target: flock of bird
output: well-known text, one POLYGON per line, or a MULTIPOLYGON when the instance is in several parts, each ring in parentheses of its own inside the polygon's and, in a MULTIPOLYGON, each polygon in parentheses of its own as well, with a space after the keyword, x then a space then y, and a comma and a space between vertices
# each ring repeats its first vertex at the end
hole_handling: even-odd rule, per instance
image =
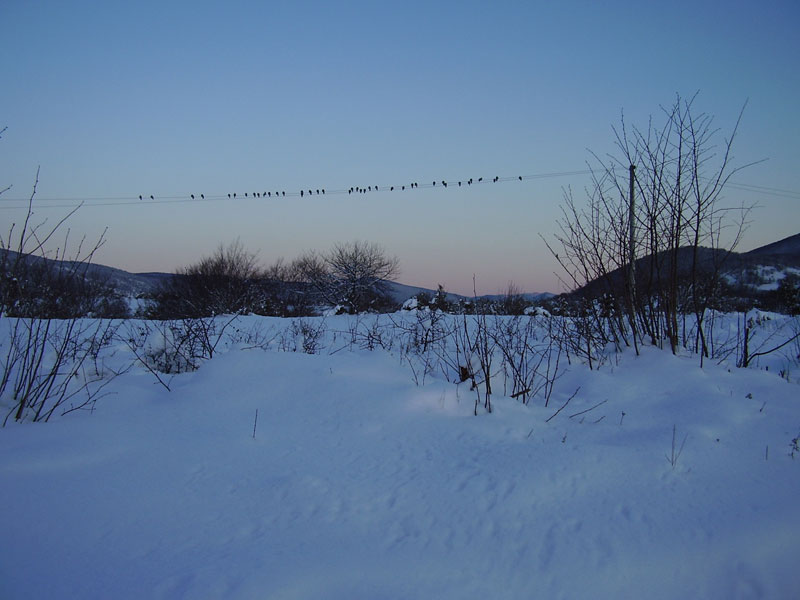
MULTIPOLYGON (((327 194, 363 194, 372 192, 401 191, 408 189, 444 187, 445 189, 449 185, 458 187, 475 185, 490 182, 495 183, 514 180, 523 181, 524 176, 508 177, 496 177, 486 180, 482 177, 448 182, 447 180, 433 181, 429 184, 420 184, 416 182, 401 185, 379 186, 355 186, 345 189, 329 190, 327 194)), ((325 188, 316 188, 314 189, 302 189, 297 192, 275 191, 249 192, 239 193, 235 192, 227 193, 227 199, 256 198, 254 199, 269 198, 300 197, 326 195, 325 188)), ((226 195, 218 195, 206 197, 204 193, 198 195, 189 194, 188 199, 192 200, 221 199, 226 195)), ((139 201, 158 201, 158 197, 152 194, 148 196, 138 195, 139 201)))

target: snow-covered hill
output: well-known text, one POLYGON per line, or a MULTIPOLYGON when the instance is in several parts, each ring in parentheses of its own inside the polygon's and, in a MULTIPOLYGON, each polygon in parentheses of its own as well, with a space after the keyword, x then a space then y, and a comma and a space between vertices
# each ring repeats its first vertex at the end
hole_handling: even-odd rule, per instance
MULTIPOLYGON (((25 260, 36 262, 46 262, 54 268, 63 267, 68 270, 74 270, 93 280, 108 284, 125 297, 133 298, 151 292, 158 284, 172 275, 164 273, 130 273, 121 269, 100 264, 82 262, 81 264, 71 261, 58 261, 33 255, 26 255, 25 260)), ((6 257, 0 256, 0 262, 7 260, 6 264, 13 264, 17 259, 18 253, 11 250, 0 249, 0 253, 6 257)))
MULTIPOLYGON (((699 276, 707 275, 720 278, 728 285, 728 289, 722 292, 735 302, 756 306, 771 305, 770 299, 764 296, 765 292, 775 291, 782 280, 789 276, 800 276, 800 233, 785 239, 745 253, 732 252, 727 250, 698 247, 695 254, 695 248, 689 246, 681 247, 677 254, 677 276, 690 278, 692 268, 696 261, 699 276)), ((666 280, 670 272, 673 256, 665 251, 657 259, 659 268, 652 273, 654 260, 652 256, 639 257, 636 261, 637 281, 666 280)), ((607 276, 592 280, 576 292, 582 295, 604 294, 611 285, 621 291, 627 276, 627 266, 612 270, 607 276)))

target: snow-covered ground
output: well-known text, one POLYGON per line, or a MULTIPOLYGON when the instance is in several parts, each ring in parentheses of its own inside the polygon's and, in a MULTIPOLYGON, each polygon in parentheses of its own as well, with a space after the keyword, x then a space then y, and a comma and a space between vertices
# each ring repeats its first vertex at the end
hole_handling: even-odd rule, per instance
POLYGON ((740 274, 724 274, 722 277, 726 283, 732 286, 740 286, 744 278, 745 285, 756 291, 761 292, 775 291, 779 288, 780 282, 788 276, 800 276, 800 269, 793 267, 783 267, 779 268, 772 265, 758 265, 747 270, 745 278, 740 274))
MULTIPOLYGON (((432 372, 422 383, 399 348, 371 350, 344 343, 353 320, 345 316, 304 321, 322 333, 314 346, 291 346, 288 335, 261 335, 259 344, 241 334, 193 372, 163 376, 169 392, 140 364, 112 381, 93 412, 79 411, 38 424, 9 422, 0 432, 0 599, 231 598, 235 599, 580 598, 795 598, 800 588, 800 452, 791 453, 800 433, 800 397, 791 344, 779 355, 758 358, 751 369, 735 369, 733 356, 721 364, 650 348, 609 356, 598 370, 567 360, 546 408, 542 396, 525 404, 505 396, 497 374, 493 413, 473 416, 476 392, 432 372)), ((288 331, 288 320, 247 318, 228 329, 239 332, 258 326, 269 332, 288 331)), ((133 359, 128 346, 118 340, 102 351, 107 365, 121 366, 133 359)))

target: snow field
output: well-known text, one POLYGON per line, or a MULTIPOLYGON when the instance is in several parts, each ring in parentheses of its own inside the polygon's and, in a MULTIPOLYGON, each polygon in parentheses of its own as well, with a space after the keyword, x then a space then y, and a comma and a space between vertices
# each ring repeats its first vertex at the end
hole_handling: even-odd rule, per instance
MULTIPOLYGON (((495 395, 493 414, 472 415, 475 391, 432 377, 418 387, 396 355, 382 350, 308 354, 233 347, 204 363, 198 371, 174 376, 169 393, 140 367, 112 381, 113 395, 101 400, 93 413, 77 412, 44 424, 9 424, 0 434, 0 598, 677 598, 790 598, 798 588, 800 460, 789 457, 790 440, 800 434, 797 386, 763 370, 708 365, 700 370, 697 360, 646 347, 638 358, 628 351, 594 372, 574 363, 559 381, 547 409, 538 398, 527 405, 495 395), (673 427, 683 448, 673 469, 670 460, 673 427), (580 390, 556 418, 546 421, 580 386, 580 390)), ((119 347, 112 360, 126 360, 119 347)))

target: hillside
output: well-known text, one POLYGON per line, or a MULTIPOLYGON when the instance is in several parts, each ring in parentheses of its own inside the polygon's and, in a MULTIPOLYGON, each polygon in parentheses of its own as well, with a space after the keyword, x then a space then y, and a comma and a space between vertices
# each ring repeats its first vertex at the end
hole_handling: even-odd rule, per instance
MULTIPOLYGON (((721 297, 742 305, 760 306, 770 302, 769 294, 777 289, 781 280, 789 276, 800 276, 800 233, 786 239, 763 246, 745 253, 730 252, 726 250, 703 247, 697 248, 697 265, 699 278, 718 276, 726 285, 721 297)), ((671 254, 665 252, 657 257, 647 256, 638 258, 636 262, 637 287, 642 288, 650 283, 665 281, 669 275, 673 258, 671 254), (658 271, 653 270, 654 263, 661 265, 658 271)), ((605 293, 611 288, 620 290, 624 287, 627 275, 627 268, 623 267, 610 272, 607 277, 597 279, 576 290, 573 294, 581 296, 594 296, 605 293)), ((681 247, 678 252, 677 272, 679 278, 690 278, 695 251, 693 247, 681 247)))
POLYGON ((779 241, 771 243, 746 253, 744 255, 785 257, 796 266, 800 260, 800 233, 799 233, 779 241))

